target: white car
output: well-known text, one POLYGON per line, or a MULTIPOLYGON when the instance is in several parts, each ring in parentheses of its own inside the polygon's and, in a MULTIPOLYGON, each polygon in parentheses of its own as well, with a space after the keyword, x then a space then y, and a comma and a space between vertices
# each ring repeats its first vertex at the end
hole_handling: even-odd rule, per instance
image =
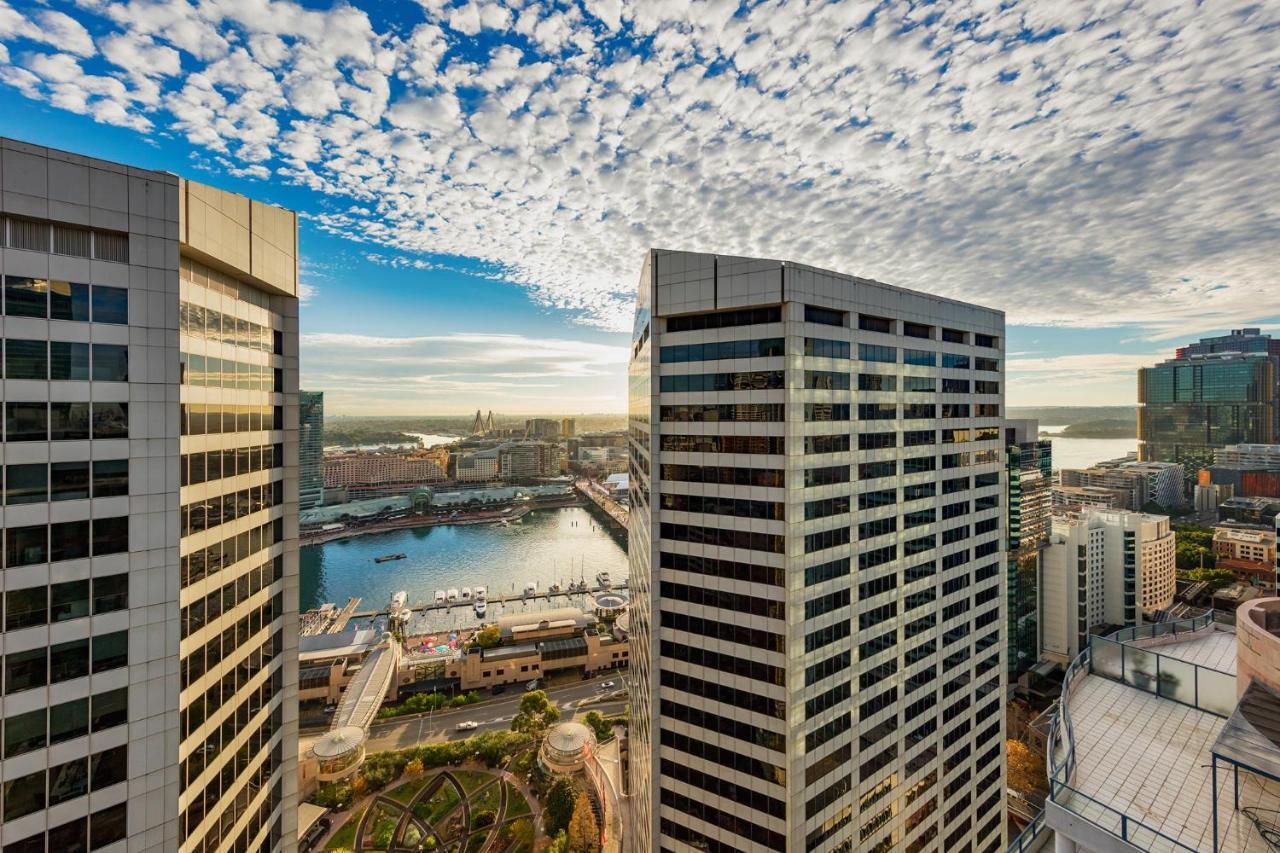
POLYGON ((614 688, 617 684, 613 681, 607 681, 600 684, 597 689, 602 690, 606 690, 614 688))
POLYGON ((455 726, 457 731, 468 731, 477 729, 479 724, 475 721, 464 721, 459 723, 455 726))

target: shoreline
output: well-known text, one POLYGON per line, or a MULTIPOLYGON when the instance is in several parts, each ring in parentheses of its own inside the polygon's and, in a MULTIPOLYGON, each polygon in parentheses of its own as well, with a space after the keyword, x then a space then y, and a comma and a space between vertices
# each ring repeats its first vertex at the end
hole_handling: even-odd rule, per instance
POLYGON ((363 535, 450 525, 465 526, 513 521, 537 509, 583 506, 583 501, 576 496, 560 499, 507 505, 498 509, 473 512, 453 518, 411 514, 405 518, 380 522, 333 531, 319 531, 299 535, 299 548, 355 538, 363 535))

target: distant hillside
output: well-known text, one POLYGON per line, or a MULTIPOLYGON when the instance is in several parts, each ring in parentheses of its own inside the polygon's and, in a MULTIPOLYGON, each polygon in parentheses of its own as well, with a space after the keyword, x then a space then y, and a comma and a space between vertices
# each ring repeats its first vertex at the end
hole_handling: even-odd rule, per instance
MULTIPOLYGON (((1087 437, 1132 437, 1136 430, 1136 406, 1058 407, 1025 407, 1009 406, 1006 410, 1008 418, 1026 418, 1037 419, 1041 426, 1068 426, 1096 422, 1121 422, 1127 425, 1127 431, 1120 435, 1113 436, 1091 435, 1087 437)), ((1071 433, 1083 438, 1083 434, 1071 433)))
POLYGON ((1122 419, 1099 419, 1079 422, 1066 425, 1063 429, 1053 434, 1059 436, 1073 438, 1135 438, 1136 422, 1122 419))

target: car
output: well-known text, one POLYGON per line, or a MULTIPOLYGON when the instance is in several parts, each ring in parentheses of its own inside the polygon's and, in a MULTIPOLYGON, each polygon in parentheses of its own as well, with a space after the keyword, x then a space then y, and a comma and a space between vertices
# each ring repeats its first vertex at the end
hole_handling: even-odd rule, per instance
POLYGON ((539 683, 536 679, 526 683, 525 688, 525 692, 530 692, 539 689, 539 683))
POLYGON ((506 686, 502 684, 494 685, 491 689, 491 695, 497 695, 501 694, 505 692, 506 686))
POLYGON ((469 731, 477 729, 479 724, 475 721, 461 721, 456 726, 456 731, 469 731))
POLYGON ((604 690, 611 689, 616 686, 616 682, 611 680, 603 682, 599 685, 599 689, 604 690))

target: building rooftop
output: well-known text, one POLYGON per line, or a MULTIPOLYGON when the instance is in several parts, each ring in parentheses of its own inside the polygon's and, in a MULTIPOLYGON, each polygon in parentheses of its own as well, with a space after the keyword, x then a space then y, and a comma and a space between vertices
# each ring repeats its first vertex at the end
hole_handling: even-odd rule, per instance
POLYGON ((1081 844, 1088 833, 1068 822, 1084 818, 1090 825, 1143 850, 1226 851, 1230 853, 1274 849, 1262 834, 1258 821, 1273 823, 1280 812, 1280 782, 1250 770, 1280 768, 1280 697, 1254 680, 1245 694, 1251 700, 1237 704, 1237 637, 1234 629, 1210 616, 1123 630, 1111 636, 1091 638, 1090 649, 1074 662, 1064 683, 1064 698, 1051 734, 1051 801, 1047 811, 1047 824, 1081 844), (1239 765, 1239 810, 1234 806, 1232 760, 1239 765), (1217 847, 1215 843, 1215 803, 1217 818, 1217 847))

